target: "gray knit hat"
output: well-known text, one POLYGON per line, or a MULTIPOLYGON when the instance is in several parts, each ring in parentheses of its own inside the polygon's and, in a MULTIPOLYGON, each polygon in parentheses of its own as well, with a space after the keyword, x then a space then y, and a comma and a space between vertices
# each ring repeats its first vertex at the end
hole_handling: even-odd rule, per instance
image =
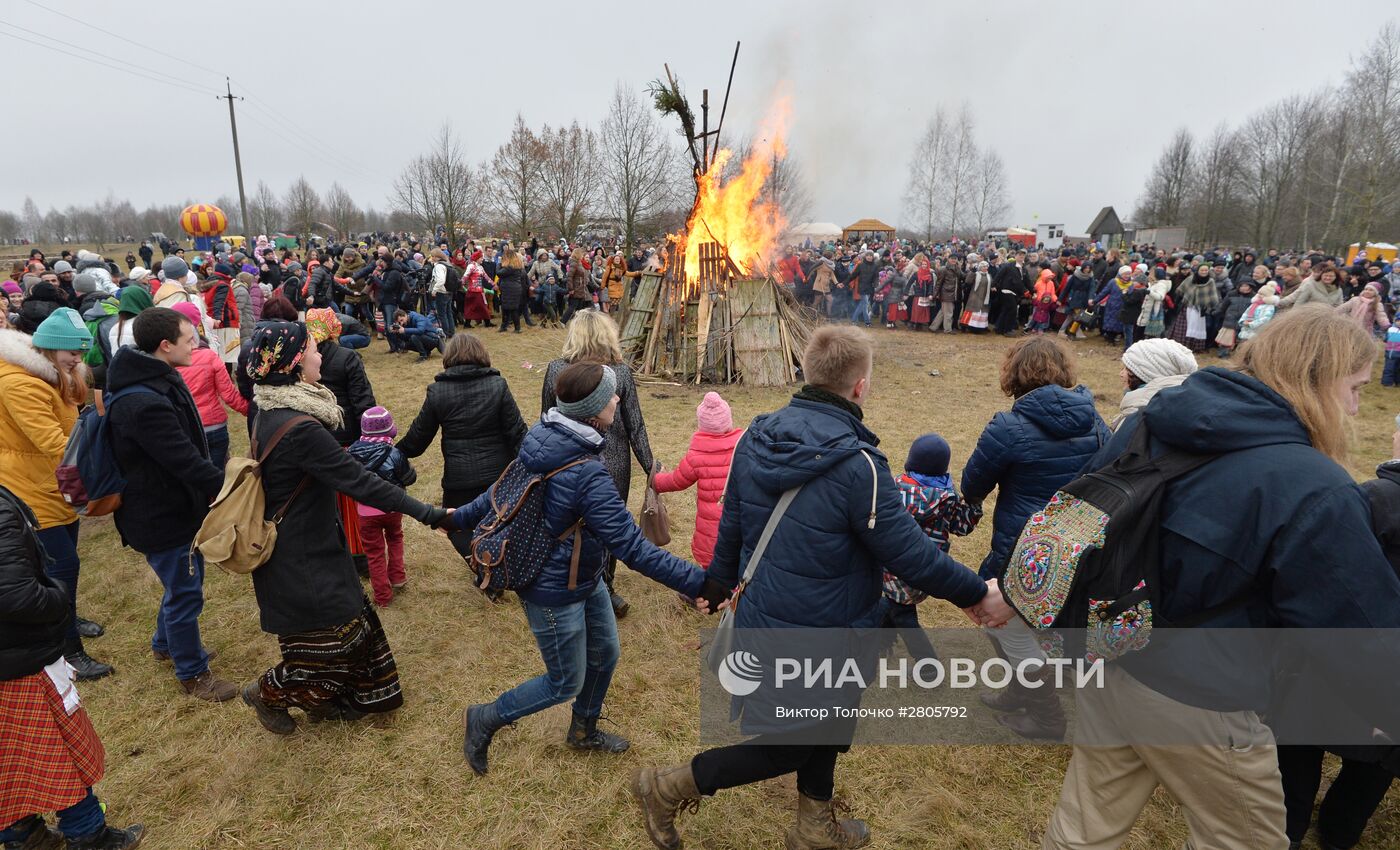
POLYGON ((617 380, 615 372, 611 367, 603 365, 601 378, 598 384, 587 396, 572 402, 566 402, 561 399, 557 401, 556 406, 560 413, 574 420, 585 421, 598 415, 606 408, 616 392, 617 380))
POLYGON ((97 278, 93 275, 87 272, 83 272, 76 275, 73 282, 73 287, 75 292, 81 294, 86 294, 96 292, 98 284, 97 278))
POLYGON ((161 268, 165 280, 173 282, 183 283, 187 277, 189 271, 189 267, 185 260, 177 256, 169 256, 162 261, 161 268))

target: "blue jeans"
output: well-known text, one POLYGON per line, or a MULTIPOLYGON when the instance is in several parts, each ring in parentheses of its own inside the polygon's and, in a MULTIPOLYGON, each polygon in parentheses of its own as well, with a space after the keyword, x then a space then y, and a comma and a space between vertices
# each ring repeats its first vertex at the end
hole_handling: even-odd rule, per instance
POLYGON ((1135 323, 1125 323, 1123 327, 1123 350, 1126 351, 1134 342, 1134 335, 1137 327, 1135 323))
POLYGON ((396 340, 389 332, 398 311, 398 307, 397 303, 389 302, 382 302, 381 307, 383 314, 383 318, 385 334, 391 352, 398 350, 400 346, 396 344, 396 340))
POLYGON ((871 324, 871 314, 870 301, 868 297, 862 297, 860 300, 852 302, 853 304, 851 319, 852 324, 857 324, 863 322, 868 326, 871 324))
POLYGON ((46 574, 64 588, 69 601, 71 614, 67 624, 67 640, 72 645, 79 637, 76 625, 76 596, 80 567, 80 561, 76 546, 79 533, 79 520, 73 522, 62 526, 51 526, 38 531, 37 536, 51 562, 45 568, 46 574))
POLYGON ((221 470, 225 468, 228 455, 229 443, 229 434, 228 429, 226 425, 204 431, 210 454, 210 462, 221 470))
POLYGON ((174 549, 146 554, 146 559, 165 589, 151 643, 153 651, 168 653, 173 661, 177 678, 183 680, 195 678, 208 670, 208 656, 202 645, 198 621, 203 605, 204 560, 196 551, 191 558, 191 543, 174 549))
POLYGON ((620 652, 615 619, 607 586, 600 580, 590 596, 582 601, 558 607, 539 606, 523 600, 529 626, 535 637, 547 671, 500 695, 494 703, 501 719, 510 722, 572 699, 574 715, 591 720, 599 716, 620 652))
POLYGON ((1387 352, 1384 360, 1382 378, 1381 380, 1382 386, 1394 386, 1400 383, 1400 352, 1387 352))
POLYGON ((350 349, 362 349, 368 347, 370 340, 368 336, 361 334, 342 334, 339 339, 339 343, 342 347, 350 349))
MULTIPOLYGON (((66 838, 73 840, 80 839, 95 834, 105 826, 105 816, 98 800, 89 787, 86 797, 73 805, 57 812, 58 828, 66 838)), ((30 820, 25 818, 0 831, 0 844, 12 842, 23 844, 35 830, 45 828, 41 819, 30 820)))
POLYGON ((452 305, 452 294, 444 293, 433 296, 434 309, 440 325, 447 336, 451 336, 455 333, 455 329, 452 305))

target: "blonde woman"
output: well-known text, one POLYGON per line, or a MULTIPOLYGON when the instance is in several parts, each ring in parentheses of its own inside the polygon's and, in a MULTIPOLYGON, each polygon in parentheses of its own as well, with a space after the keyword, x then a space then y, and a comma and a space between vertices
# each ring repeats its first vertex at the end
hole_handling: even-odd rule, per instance
POLYGON ((515 333, 521 333, 521 315, 525 305, 525 297, 529 284, 524 269, 524 261, 514 246, 507 244, 504 250, 497 277, 498 287, 498 297, 502 314, 499 332, 504 333, 509 325, 513 324, 515 333))
MULTIPOLYGON (((562 356, 548 364, 543 385, 541 412, 546 413, 556 405, 555 383, 558 376, 567 366, 577 362, 593 362, 612 367, 617 379, 618 412, 608 431, 603 460, 625 504, 628 498, 631 474, 631 452, 649 475, 653 468, 654 461, 632 373, 623 360, 617 324, 604 313, 593 309, 576 313, 567 326, 562 356)), ((628 603, 614 591, 613 582, 617 561, 610 553, 605 570, 605 577, 615 615, 620 618, 626 615, 628 603)))
MULTIPOLYGON (((0 330, 0 484, 32 509, 38 526, 37 534, 49 558, 45 572, 64 589, 70 611, 64 630, 63 653, 81 681, 99 678, 114 672, 112 666, 95 661, 85 652, 76 617, 76 595, 80 566, 77 546, 79 519, 59 492, 55 473, 88 392, 88 368, 82 363, 84 353, 92 349, 92 338, 76 310, 59 307, 37 327, 32 338, 16 330, 0 330)), ((95 637, 103 633, 100 626, 86 622, 87 636, 95 637)))
MULTIPOLYGON (((1217 456, 1203 467, 1167 485, 1161 506, 1161 618, 1168 622, 1194 621, 1200 628, 1379 629, 1400 627, 1400 586, 1372 530, 1369 503, 1343 465, 1348 455, 1348 419, 1358 414, 1360 389, 1370 380, 1376 351, 1374 339, 1354 322, 1326 307, 1304 305, 1276 318, 1241 348, 1239 372, 1213 367, 1198 370, 1179 387, 1165 389, 1139 413, 1129 419, 1087 467, 1100 468, 1137 444, 1153 456, 1172 450, 1217 456)), ((1074 746, 1060 799, 1041 844, 1049 849, 1116 846, 1130 829, 1157 785, 1164 787, 1184 810, 1192 846, 1286 848, 1285 805, 1274 735, 1252 709, 1213 700, 1201 682, 1229 678, 1235 694, 1253 694, 1259 707, 1278 697, 1270 664, 1235 663, 1224 669, 1217 659, 1189 665, 1158 664, 1128 673, 1110 664, 1103 688, 1078 692, 1078 715, 1104 719, 1099 729, 1113 746, 1074 746), (1191 745, 1151 746, 1139 744, 1146 728, 1158 744, 1194 740, 1191 745)), ((1359 651, 1354 658, 1329 658, 1338 683, 1371 683, 1375 678, 1374 661, 1359 651)))

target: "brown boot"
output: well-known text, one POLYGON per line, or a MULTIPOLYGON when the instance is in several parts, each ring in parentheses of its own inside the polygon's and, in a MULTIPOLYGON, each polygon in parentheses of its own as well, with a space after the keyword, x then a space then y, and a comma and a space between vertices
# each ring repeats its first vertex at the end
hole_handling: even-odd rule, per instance
POLYGON ((192 679, 179 681, 181 685, 187 694, 196 698, 212 702, 225 702, 237 696, 239 692, 237 686, 231 682, 216 678, 210 669, 192 679))
POLYGON ((1026 707, 1025 690, 1014 678, 1004 690, 980 694, 979 699, 984 705, 998 712, 1011 713, 1019 712, 1026 707))
POLYGON ((1017 714, 1004 715, 997 718, 998 722, 1027 740, 1063 740, 1066 732, 1066 719, 1058 694, 1053 685, 1054 676, 1051 667, 1046 665, 1033 672, 1027 671, 1027 678, 1040 683, 1040 687, 1030 688, 1013 679, 1006 693, 1017 692, 1024 712, 1017 714))
POLYGON ((684 845, 675 827, 675 816, 684 808, 694 812, 699 808, 701 795, 696 785, 691 765, 688 763, 666 767, 650 767, 640 769, 634 773, 631 786, 633 795, 642 809, 646 830, 654 845, 661 850, 679 850, 684 845))
POLYGON ((871 837, 867 826, 864 821, 853 819, 839 819, 836 815, 850 811, 843 803, 835 800, 820 801, 799 793, 796 824, 785 834, 785 850, 850 850, 868 845, 871 837))

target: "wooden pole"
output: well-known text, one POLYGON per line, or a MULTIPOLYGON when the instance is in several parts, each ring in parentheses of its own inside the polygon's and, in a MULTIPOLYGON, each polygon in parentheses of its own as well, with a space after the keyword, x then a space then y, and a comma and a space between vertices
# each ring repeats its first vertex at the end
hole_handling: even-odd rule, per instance
POLYGON ((715 132, 715 148, 717 151, 720 145, 720 140, 719 136, 727 109, 727 103, 729 96, 740 47, 741 42, 736 41, 736 46, 724 98, 722 105, 720 117, 715 132))
POLYGON ((702 149, 702 163, 704 169, 707 173, 711 162, 708 121, 708 88, 702 90, 702 133, 701 133, 703 148, 702 149))

